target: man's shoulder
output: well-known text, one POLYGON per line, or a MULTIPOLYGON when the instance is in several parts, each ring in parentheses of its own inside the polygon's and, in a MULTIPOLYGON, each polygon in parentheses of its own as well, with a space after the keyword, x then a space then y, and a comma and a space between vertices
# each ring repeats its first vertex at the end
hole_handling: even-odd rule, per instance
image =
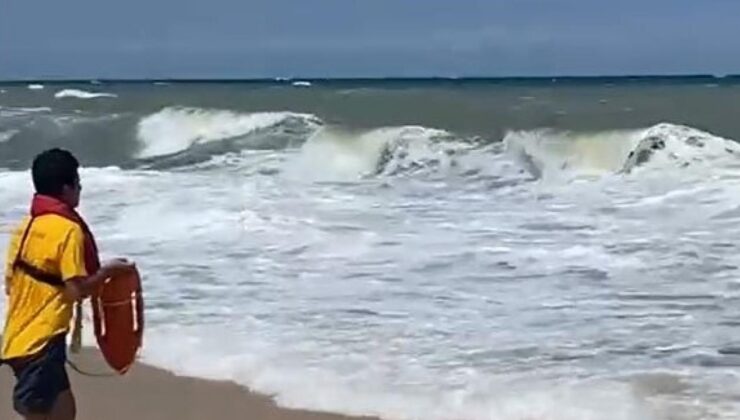
MULTIPOLYGON (((48 214, 46 215, 39 216, 34 219, 32 229, 32 234, 45 236, 50 239, 55 238, 63 241, 71 235, 77 236, 82 234, 82 229, 77 223, 61 216, 54 214, 48 214)), ((27 227, 27 221, 23 224, 27 227)))

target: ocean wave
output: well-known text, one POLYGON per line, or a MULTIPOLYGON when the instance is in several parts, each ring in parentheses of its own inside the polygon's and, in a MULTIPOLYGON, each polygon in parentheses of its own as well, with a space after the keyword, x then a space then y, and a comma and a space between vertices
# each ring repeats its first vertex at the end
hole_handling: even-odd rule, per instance
POLYGON ((661 170, 702 166, 727 158, 733 160, 740 155, 740 147, 736 142, 716 136, 691 127, 666 123, 662 123, 645 129, 607 131, 591 133, 578 133, 548 129, 517 131, 510 131, 503 140, 506 151, 528 171, 537 178, 552 178, 575 176, 596 176, 618 173, 627 174, 637 170, 650 168, 661 170))
POLYGON ((170 155, 185 151, 195 146, 232 139, 238 138, 280 125, 293 123, 314 126, 320 125, 321 121, 313 115, 288 112, 239 113, 231 111, 193 108, 169 107, 140 119, 137 128, 137 137, 141 145, 137 158, 149 158, 170 155))
POLYGON ((87 99, 100 98, 104 97, 113 98, 117 97, 117 95, 111 93, 99 92, 91 92, 82 90, 74 89, 65 89, 57 92, 54 96, 59 99, 62 98, 70 98, 87 99))
POLYGON ((354 180, 372 177, 427 176, 479 176, 501 180, 568 179, 616 174, 628 175, 643 171, 690 170, 702 168, 712 172, 737 165, 740 147, 737 143, 691 127, 666 123, 639 129, 585 132, 544 129, 509 131, 502 139, 465 136, 438 128, 416 125, 406 125, 356 129, 341 125, 328 125, 315 115, 288 111, 249 112, 191 107, 166 107, 147 114, 133 113, 124 114, 71 111, 61 112, 47 108, 0 108, 2 157, 0 164, 10 167, 20 167, 41 145, 54 144, 76 148, 84 161, 93 165, 117 165, 128 168, 167 169, 173 168, 216 169, 221 164, 235 170, 246 167, 248 173, 278 173, 300 180, 354 180), (268 160, 270 168, 262 172, 253 166, 268 160), (268 159, 253 151, 274 151, 268 159))
POLYGON ((377 175, 396 175, 452 165, 452 161, 456 151, 469 148, 468 144, 456 141, 453 135, 447 131, 419 126, 401 126, 397 127, 386 127, 357 132, 336 127, 327 127, 318 131, 305 142, 296 158, 287 162, 286 175, 302 179, 323 180, 348 180, 377 175))
POLYGON ((501 142, 464 137, 442 130, 419 126, 386 127, 360 132, 354 132, 329 126, 317 132, 305 142, 299 155, 288 163, 287 174, 303 179, 347 180, 377 176, 401 176, 415 174, 482 176, 519 182, 526 180, 522 175, 528 173, 535 179, 566 180, 581 177, 599 177, 611 174, 627 175, 642 171, 699 171, 700 175, 723 168, 732 168, 740 162, 740 144, 688 126, 664 123, 643 129, 619 130, 588 133, 560 131, 549 129, 510 131, 501 142))

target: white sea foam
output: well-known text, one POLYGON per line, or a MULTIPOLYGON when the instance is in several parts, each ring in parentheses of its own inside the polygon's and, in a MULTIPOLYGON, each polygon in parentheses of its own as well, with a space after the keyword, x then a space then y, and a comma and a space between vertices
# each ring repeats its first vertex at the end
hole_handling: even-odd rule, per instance
POLYGON ((14 136, 20 131, 18 130, 8 130, 6 131, 0 131, 0 143, 8 142, 14 136))
POLYGON ((52 109, 48 107, 4 107, 0 106, 0 117, 9 116, 16 116, 28 114, 41 113, 47 113, 52 111, 52 109))
MULTIPOLYGON (((629 385, 617 383, 565 381, 558 383, 513 378, 502 375, 494 379, 473 368, 466 370, 460 386, 449 387, 442 383, 417 383, 410 377, 408 383, 396 382, 378 354, 349 353, 335 356, 327 363, 312 359, 309 353, 301 355, 301 349, 309 350, 308 343, 297 343, 293 350, 277 345, 266 345, 265 337, 238 336, 238 340, 222 341, 225 334, 234 338, 234 332, 220 329, 199 330, 189 329, 158 329, 143 360, 182 374, 217 380, 229 380, 273 396, 278 404, 286 407, 338 412, 360 416, 366 415, 398 420, 449 420, 463 418, 473 420, 652 420, 657 418, 629 385), (333 363, 337 367, 345 366, 342 373, 321 365, 333 363)), ((408 374, 421 367, 409 359, 408 374)), ((432 371, 418 371, 417 375, 435 375, 432 371)), ((320 346, 318 342, 310 345, 320 346)))
POLYGON ((90 99, 99 98, 114 98, 118 96, 112 93, 98 92, 93 92, 76 89, 64 89, 57 92, 54 96, 59 99, 64 98, 90 99))

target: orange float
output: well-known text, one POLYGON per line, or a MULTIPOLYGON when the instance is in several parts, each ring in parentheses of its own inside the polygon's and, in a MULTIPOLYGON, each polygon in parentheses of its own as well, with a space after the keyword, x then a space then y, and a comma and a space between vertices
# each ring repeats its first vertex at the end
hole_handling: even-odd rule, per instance
POLYGON ((140 276, 135 267, 128 271, 106 280, 100 287, 98 293, 91 298, 93 313, 94 332, 100 349, 108 365, 121 375, 125 374, 134 363, 138 351, 143 343, 144 319, 144 306, 140 276))

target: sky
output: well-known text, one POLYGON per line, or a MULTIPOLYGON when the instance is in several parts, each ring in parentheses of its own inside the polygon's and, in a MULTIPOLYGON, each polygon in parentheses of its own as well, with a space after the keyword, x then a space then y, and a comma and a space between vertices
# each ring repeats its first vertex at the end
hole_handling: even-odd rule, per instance
POLYGON ((304 77, 420 77, 597 75, 710 73, 717 74, 740 73, 740 2, 734 0, 304 0, 0 0, 0 79, 99 78, 239 78, 304 77))

